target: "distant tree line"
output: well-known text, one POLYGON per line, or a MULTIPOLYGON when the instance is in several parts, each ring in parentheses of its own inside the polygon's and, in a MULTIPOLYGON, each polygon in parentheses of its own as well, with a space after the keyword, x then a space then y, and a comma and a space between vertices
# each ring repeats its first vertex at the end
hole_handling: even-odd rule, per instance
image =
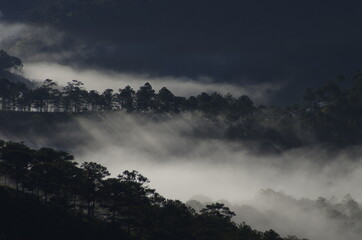
POLYGON ((262 147, 264 150, 269 148, 281 150, 296 147, 318 144, 329 144, 335 147, 344 147, 362 143, 362 71, 358 71, 350 81, 341 76, 334 80, 328 81, 320 87, 313 89, 308 87, 303 96, 305 104, 300 104, 281 106, 257 107, 251 116, 241 122, 231 123, 226 133, 228 138, 262 142, 262 147))
MULTIPOLYGON (((123 111, 128 112, 175 113, 190 112, 201 112, 207 117, 214 120, 218 117, 228 125, 225 136, 230 139, 240 140, 249 142, 253 147, 257 145, 259 149, 276 151, 297 147, 322 143, 332 144, 334 146, 343 147, 362 143, 362 71, 358 71, 349 83, 341 76, 334 80, 327 82, 317 89, 308 88, 303 96, 305 103, 285 106, 255 106, 253 101, 246 95, 235 98, 230 94, 222 95, 216 92, 210 93, 203 92, 196 96, 186 97, 175 96, 170 90, 164 87, 157 92, 152 88, 151 84, 146 83, 137 90, 127 86, 116 91, 109 89, 100 92, 93 90, 88 91, 84 89, 82 82, 75 80, 68 82, 66 86, 59 86, 50 79, 46 79, 40 87, 31 88, 22 83, 10 81, 6 79, 0 79, 0 111, 43 112, 70 112, 68 113, 123 111)), ((0 71, 21 70, 22 64, 21 60, 0 50, 0 71)))
POLYGON ((52 80, 46 79, 42 85, 34 89, 27 87, 25 84, 4 79, 0 80, 0 110, 5 111, 38 112, 68 112, 72 113, 89 112, 107 112, 112 111, 166 113, 200 112, 210 119, 220 119, 228 124, 225 134, 227 138, 251 142, 254 146, 258 145, 264 150, 281 150, 313 144, 325 143, 343 147, 361 143, 362 135, 362 73, 358 72, 349 83, 341 77, 334 81, 328 81, 319 88, 315 89, 308 88, 303 96, 305 103, 285 106, 270 106, 266 107, 262 105, 256 107, 251 99, 244 95, 236 99, 230 94, 222 95, 215 92, 211 94, 204 92, 196 96, 186 97, 175 96, 172 92, 165 87, 156 92, 148 82, 135 91, 129 85, 115 92, 111 89, 107 89, 101 93, 94 90, 88 91, 83 88, 83 83, 73 80, 63 87, 59 87, 52 80))
POLYGON ((66 152, 48 148, 32 149, 21 143, 0 141, 0 173, 4 185, 13 187, 19 192, 27 192, 32 194, 42 201, 54 204, 69 211, 93 218, 98 218, 122 229, 137 239, 173 239, 218 240, 222 239, 229 240, 235 239, 246 240, 281 240, 285 239, 298 240, 294 237, 283 238, 272 230, 264 232, 253 230, 246 224, 238 225, 232 222, 233 212, 223 204, 219 203, 209 204, 198 213, 187 205, 177 200, 169 200, 164 198, 148 186, 149 180, 137 171, 125 171, 116 177, 111 177, 106 167, 94 162, 85 162, 78 166, 73 156, 66 152))
POLYGON ((215 92, 211 94, 204 92, 198 95, 187 98, 174 95, 171 91, 164 87, 156 93, 151 84, 146 83, 136 91, 129 86, 124 87, 115 92, 111 89, 107 89, 101 93, 94 90, 88 91, 83 88, 83 83, 76 80, 69 82, 63 87, 59 87, 56 83, 49 79, 45 80, 40 87, 33 89, 29 88, 25 84, 17 82, 12 82, 6 79, 0 79, 0 110, 4 111, 45 112, 98 112, 122 110, 128 112, 138 111, 139 112, 148 112, 179 113, 183 111, 201 111, 210 116, 214 116, 227 113, 230 118, 234 119, 243 118, 252 114, 255 108, 252 100, 247 96, 242 96, 238 98, 234 98, 230 93, 225 96, 215 92))

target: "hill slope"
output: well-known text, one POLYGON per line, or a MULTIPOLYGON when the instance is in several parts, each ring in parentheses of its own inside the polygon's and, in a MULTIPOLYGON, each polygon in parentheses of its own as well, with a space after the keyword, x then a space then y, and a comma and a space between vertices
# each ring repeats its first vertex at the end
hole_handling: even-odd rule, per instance
POLYGON ((57 207, 51 204, 45 204, 34 197, 30 195, 18 192, 8 188, 0 187, 0 239, 4 240, 19 239, 26 239, 30 240, 35 239, 39 240, 48 239, 60 240, 69 239, 67 240, 84 239, 94 240, 103 239, 130 239, 121 230, 113 228, 103 222, 94 219, 90 220, 80 216, 76 216, 57 207))

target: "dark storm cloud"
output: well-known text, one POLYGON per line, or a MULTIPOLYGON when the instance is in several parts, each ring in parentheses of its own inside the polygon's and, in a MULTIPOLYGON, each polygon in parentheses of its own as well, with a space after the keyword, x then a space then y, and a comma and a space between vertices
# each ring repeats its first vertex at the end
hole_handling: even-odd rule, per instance
POLYGON ((362 17, 359 11, 362 6, 361 2, 342 3, 338 1, 330 1, 326 3, 311 1, 186 1, 147 0, 129 1, 90 1, 72 0, 60 5, 58 0, 49 1, 32 11, 26 11, 25 19, 37 22, 46 22, 70 32, 74 36, 86 39, 83 54, 63 61, 81 63, 90 66, 100 66, 129 72, 153 74, 159 76, 169 76, 197 78, 201 76, 208 76, 216 81, 244 83, 248 82, 257 83, 268 82, 274 83, 289 82, 279 100, 287 98, 297 100, 307 86, 319 84, 323 81, 335 78, 339 74, 351 75, 361 67, 362 35, 360 28, 362 17))

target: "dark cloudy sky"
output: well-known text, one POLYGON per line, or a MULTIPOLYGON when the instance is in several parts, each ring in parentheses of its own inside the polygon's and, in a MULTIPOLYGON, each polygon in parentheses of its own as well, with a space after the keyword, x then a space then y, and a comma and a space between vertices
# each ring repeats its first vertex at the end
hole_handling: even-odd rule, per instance
POLYGON ((285 86, 274 100, 277 104, 286 99, 297 101, 306 87, 319 85, 326 80, 335 79, 338 74, 351 76, 362 67, 362 1, 288 1, 284 0, 266 1, 219 1, 211 0, 205 1, 133 0, 107 1, 85 0, 69 0, 67 4, 60 5, 58 0, 46 1, 41 5, 42 0, 5 0, 5 4, 0 9, 4 13, 5 19, 40 22, 49 24, 85 40, 91 50, 72 60, 84 64, 104 67, 129 72, 153 74, 159 76, 169 76, 197 78, 201 76, 207 76, 221 82, 232 82, 242 84, 271 82, 285 86))

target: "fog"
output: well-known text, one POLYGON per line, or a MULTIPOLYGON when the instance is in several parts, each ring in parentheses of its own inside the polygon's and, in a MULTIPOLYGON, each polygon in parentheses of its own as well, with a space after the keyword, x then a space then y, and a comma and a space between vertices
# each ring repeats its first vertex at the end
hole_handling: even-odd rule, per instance
POLYGON ((6 51, 10 54, 20 58, 24 61, 33 62, 45 61, 48 62, 57 62, 68 61, 80 54, 83 49, 82 47, 85 43, 64 33, 49 26, 44 26, 32 25, 21 23, 11 23, 0 20, 0 48, 6 51))
POLYGON ((262 189, 272 188, 277 191, 283 191, 297 198, 309 197, 314 199, 319 196, 328 197, 336 196, 340 197, 350 193, 358 201, 362 201, 362 189, 358 187, 362 179, 362 164, 360 156, 360 150, 356 148, 339 151, 326 150, 319 147, 294 149, 277 154, 259 153, 249 147, 257 144, 227 141, 223 136, 226 125, 222 120, 212 121, 196 114, 172 115, 135 114, 119 113, 90 114, 80 115, 69 120, 58 118, 48 120, 45 114, 43 119, 41 113, 30 121, 23 119, 23 129, 18 126, 10 119, 8 124, 13 126, 3 126, 0 133, 3 138, 19 141, 23 140, 34 147, 50 146, 64 149, 76 155, 78 161, 96 161, 108 166, 114 175, 125 169, 137 169, 150 178, 154 187, 167 197, 189 200, 195 194, 209 195, 213 200, 226 199, 232 202, 245 199, 250 199, 262 189), (182 188, 175 188, 173 184, 186 186, 182 188), (18 127, 17 133, 9 128, 18 127), (49 126, 44 125, 44 121, 48 121, 49 126))
POLYGON ((57 82, 61 85, 64 85, 68 82, 74 79, 83 82, 86 89, 94 89, 100 91, 104 91, 106 87, 116 90, 129 85, 135 89, 137 89, 148 81, 157 90, 166 87, 179 96, 194 96, 204 92, 218 92, 222 94, 232 93, 235 96, 248 95, 253 96, 254 101, 261 103, 265 103, 269 99, 270 95, 275 93, 282 86, 268 83, 251 85, 240 86, 227 83, 217 83, 208 77, 201 77, 197 79, 174 77, 171 76, 159 77, 146 74, 122 73, 112 71, 88 69, 75 69, 69 66, 52 63, 45 63, 39 62, 35 63, 24 63, 24 75, 29 78, 35 80, 44 80, 48 78, 57 82))
POLYGON ((278 191, 283 191, 298 198, 309 197, 309 198, 343 196, 350 193, 358 200, 362 201, 362 190, 358 187, 362 179, 362 164, 358 149, 350 149, 345 152, 330 152, 316 147, 290 150, 280 154, 258 154, 250 150, 242 143, 225 141, 222 137, 225 126, 222 122, 213 122, 193 115, 154 117, 141 118, 137 115, 115 114, 103 115, 101 124, 98 119, 81 117, 77 119, 78 123, 90 136, 94 142, 84 148, 76 147, 77 151, 81 152, 80 159, 97 161, 109 166, 113 173, 119 173, 123 169, 136 169, 142 172, 151 179, 153 184, 164 196, 186 200, 196 194, 206 195, 214 200, 225 199, 232 202, 250 198, 262 189, 271 188, 278 191), (178 186, 184 185, 184 188, 175 188, 174 184, 178 186))
MULTIPOLYGON (((260 191, 252 200, 245 201, 235 204, 231 204, 224 200, 223 202, 233 210, 236 214, 233 220, 238 223, 245 222, 260 230, 277 229, 279 233, 285 236, 290 234, 311 239, 356 239, 360 239, 362 231, 361 225, 362 221, 362 210, 359 204, 349 195, 339 198, 333 197, 329 199, 322 198, 314 199, 302 198, 298 199, 286 194, 282 192, 277 192, 270 189, 260 191)), ((196 209, 201 208, 208 202, 192 200, 187 202, 196 209)))
POLYGON ((273 229, 285 235, 291 234, 312 239, 359 239, 361 218, 362 214, 358 204, 351 209, 344 198, 349 193, 358 202, 362 202, 362 190, 359 186, 362 180, 362 165, 359 147, 340 151, 327 150, 319 147, 295 149, 276 154, 272 154, 252 151, 246 143, 226 141, 223 137, 223 131, 226 126, 222 121, 211 121, 197 114, 166 115, 112 113, 80 115, 69 121, 61 121, 49 130, 40 133, 33 127, 17 136, 0 133, 1 138, 16 140, 24 140, 33 147, 48 146, 66 149, 75 155, 77 162, 93 161, 106 165, 114 177, 125 170, 137 170, 150 179, 150 185, 166 198, 179 199, 185 202, 191 199, 200 199, 200 195, 209 202, 221 201, 227 203, 237 214, 235 221, 240 222, 244 221, 254 227, 261 230, 273 229), (320 196, 330 199, 325 201, 316 201, 320 196))
POLYGON ((253 152, 241 143, 229 142, 221 139, 223 124, 200 119, 191 115, 153 119, 141 119, 117 114, 112 116, 104 116, 103 122, 107 127, 90 119, 78 119, 80 125, 89 130, 96 146, 88 146, 79 152, 79 161, 97 161, 107 166, 115 176, 125 169, 136 169, 149 178, 152 186, 162 195, 168 198, 186 201, 200 195, 212 202, 219 201, 225 202, 237 215, 234 220, 240 223, 244 221, 251 226, 260 230, 274 229, 284 235, 290 234, 311 239, 333 240, 348 239, 360 239, 362 218, 362 211, 357 203, 351 205, 349 194, 358 202, 362 202, 362 191, 359 186, 362 180, 362 164, 358 148, 341 151, 324 150, 320 147, 296 149, 273 155, 253 152), (321 196, 328 199, 324 201, 321 199, 317 200, 321 196), (113 138, 111 132, 117 136, 113 138))
MULTIPOLYGON (((15 39, 13 38, 18 38, 19 34, 25 29, 25 25, 21 24, 8 24, 2 23, 0 22, 0 46, 5 48, 9 40, 10 41, 15 39)), ((2 14, 0 10, 0 19, 1 21, 1 14, 2 14)))
MULTIPOLYGON (((107 52, 99 52, 98 46, 80 39, 75 36, 70 36, 60 31, 47 26, 41 26, 21 24, 0 23, 0 49, 4 49, 11 54, 22 59, 24 65, 23 72, 23 76, 31 80, 40 82, 46 79, 51 79, 55 81, 60 85, 65 85, 68 81, 77 80, 83 82, 86 89, 93 90, 103 91, 107 88, 114 89, 115 91, 128 85, 136 89, 148 81, 157 90, 166 87, 171 90, 174 94, 181 96, 187 96, 196 95, 202 92, 218 92, 222 94, 232 93, 235 96, 247 95, 251 96, 256 103, 264 104, 268 102, 284 85, 285 80, 277 83, 268 83, 268 82, 253 84, 251 80, 246 77, 241 77, 240 82, 249 82, 244 84, 229 83, 217 81, 209 76, 199 76, 195 78, 168 76, 160 76, 148 73, 130 72, 122 72, 111 70, 104 68, 96 68, 94 65, 85 63, 88 55, 103 55, 107 52)), ((112 45, 109 45, 105 51, 112 51, 112 45)), ((102 43, 98 43, 104 47, 102 43)))
MULTIPOLYGON (((75 155, 78 162, 93 161, 106 165, 114 177, 125 170, 137 170, 150 179, 150 185, 166 198, 179 199, 185 202, 197 195, 209 200, 226 202, 237 214, 235 221, 240 222, 244 221, 257 229, 266 230, 272 228, 280 233, 321 240, 360 239, 361 211, 358 204, 353 208, 348 208, 349 198, 343 197, 350 193, 357 202, 362 202, 362 167, 361 150, 357 147, 337 151, 317 146, 289 150, 278 154, 273 154, 253 151, 251 146, 255 143, 234 142, 226 140, 223 135, 226 125, 222 119, 212 121, 198 114, 164 115, 112 113, 78 115, 70 120, 56 122, 47 128, 40 117, 32 119, 45 130, 40 130, 31 124, 16 134, 9 132, 6 126, 0 130, 0 137, 9 140, 24 141, 34 147, 48 146, 65 149, 75 155), (316 200, 320 196, 330 199, 325 202, 316 200)), ((87 89, 95 89, 101 91, 107 88, 117 89, 129 85, 136 89, 148 81, 157 90, 164 86, 180 96, 195 95, 204 91, 211 92, 215 91, 225 94, 229 92, 236 96, 247 94, 257 103, 264 103, 282 86, 266 84, 242 86, 224 83, 216 83, 207 76, 195 79, 166 76, 161 77, 142 73, 128 73, 73 66, 56 62, 73 55, 71 51, 45 53, 31 56, 31 52, 43 45, 36 40, 30 52, 24 52, 24 46, 18 41, 8 49, 25 57, 24 76, 38 81, 50 78, 62 85, 74 79, 81 81, 85 84, 87 89)), ((11 39, 18 39, 20 33, 24 34, 24 25, 0 24, 0 43, 8 47, 11 39)), ((60 32, 47 39, 45 46, 53 46, 54 42, 64 37, 60 32)), ((51 30, 35 28, 39 35, 51 30)))

